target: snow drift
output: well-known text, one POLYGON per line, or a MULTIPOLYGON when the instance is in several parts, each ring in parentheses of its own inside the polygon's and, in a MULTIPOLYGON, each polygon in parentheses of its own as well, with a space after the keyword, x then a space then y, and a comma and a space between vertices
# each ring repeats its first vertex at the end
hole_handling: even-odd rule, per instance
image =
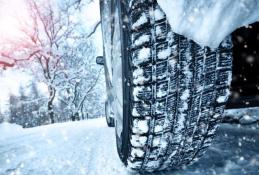
POLYGON ((16 136, 23 131, 22 126, 16 124, 12 124, 5 122, 4 123, 0 123, 0 140, 2 140, 12 137, 16 136))
POLYGON ((212 48, 217 48, 224 38, 230 34, 236 29, 243 26, 259 21, 259 0, 157 0, 159 4, 163 10, 166 14, 173 31, 189 38, 204 46, 208 46, 212 48))
MULTIPOLYGON (((117 154, 114 128, 108 128, 104 118, 85 121, 62 123, 26 129, 21 129, 18 125, 8 123, 0 124, 0 136, 4 135, 3 131, 4 127, 14 134, 11 138, 0 140, 0 175, 14 174, 19 175, 112 175, 139 175, 141 174, 128 172, 121 162, 117 154)), ((259 134, 259 131, 253 129, 228 125, 224 125, 219 128, 215 143, 198 162, 181 170, 157 173, 155 175, 170 175, 174 174, 189 175, 213 174, 240 174, 240 172, 246 172, 249 174, 258 174, 259 164, 259 139, 256 139, 259 134)))

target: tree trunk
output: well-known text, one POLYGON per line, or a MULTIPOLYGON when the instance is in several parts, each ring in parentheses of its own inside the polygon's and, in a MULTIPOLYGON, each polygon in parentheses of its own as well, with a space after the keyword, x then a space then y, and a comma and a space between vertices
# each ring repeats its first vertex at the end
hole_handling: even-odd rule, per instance
POLYGON ((52 124, 54 123, 54 114, 53 103, 56 93, 56 89, 54 87, 50 86, 48 87, 49 91, 49 95, 48 108, 48 112, 49 118, 52 124))
POLYGON ((80 120, 79 117, 79 112, 74 112, 76 113, 72 114, 71 119, 73 121, 77 121, 75 120, 79 121, 80 120))
POLYGON ((48 103, 48 113, 50 120, 53 125, 54 122, 54 114, 53 107, 53 103, 54 102, 50 101, 48 103))

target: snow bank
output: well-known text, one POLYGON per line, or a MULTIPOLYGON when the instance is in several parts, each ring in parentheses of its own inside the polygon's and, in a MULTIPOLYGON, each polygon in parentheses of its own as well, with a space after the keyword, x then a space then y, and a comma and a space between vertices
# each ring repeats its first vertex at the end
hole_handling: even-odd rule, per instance
POLYGON ((225 115, 225 120, 226 122, 237 121, 241 124, 251 124, 256 122, 259 121, 259 107, 251 107, 253 108, 237 109, 231 109, 225 110, 224 117, 225 115))
POLYGON ((22 126, 16 124, 12 124, 5 122, 3 123, 1 123, 0 126, 0 140, 3 140, 11 137, 16 136, 22 132, 23 130, 22 126))
POLYGON ((243 26, 259 21, 259 0, 157 0, 159 4, 163 10, 166 14, 170 24, 174 32, 181 34, 191 39, 204 46, 208 46, 212 48, 216 48, 222 41, 222 40, 236 29, 243 26))

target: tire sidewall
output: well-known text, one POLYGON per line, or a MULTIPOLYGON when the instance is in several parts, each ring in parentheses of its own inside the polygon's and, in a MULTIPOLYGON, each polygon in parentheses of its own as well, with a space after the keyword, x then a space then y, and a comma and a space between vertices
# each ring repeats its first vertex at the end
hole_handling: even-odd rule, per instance
POLYGON ((130 99, 130 81, 129 77, 131 76, 130 73, 130 53, 127 48, 129 48, 129 23, 124 22, 123 18, 126 17, 127 13, 126 14, 127 8, 127 3, 123 3, 120 1, 116 1, 115 8, 118 8, 119 20, 120 24, 121 36, 122 61, 122 77, 124 78, 123 85, 123 117, 122 115, 123 121, 122 132, 121 136, 119 136, 117 130, 118 124, 115 117, 115 119, 116 141, 118 154, 123 163, 127 166, 127 160, 129 155, 130 141, 129 136, 130 138, 130 118, 131 120, 130 111, 130 104, 131 106, 130 99), (124 26, 126 27, 121 27, 124 26))
POLYGON ((110 106, 108 106, 108 102, 106 100, 105 105, 105 114, 107 125, 110 126, 110 114, 109 110, 110 106))

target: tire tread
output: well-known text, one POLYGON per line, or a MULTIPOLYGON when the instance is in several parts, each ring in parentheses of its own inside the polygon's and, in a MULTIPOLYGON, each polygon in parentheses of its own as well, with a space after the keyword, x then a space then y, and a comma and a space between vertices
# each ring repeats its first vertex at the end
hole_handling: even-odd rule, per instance
POLYGON ((150 172, 161 170, 177 168, 191 163, 202 155, 213 140, 217 125, 221 120, 227 98, 229 94, 228 90, 230 85, 232 65, 231 39, 227 38, 218 49, 212 50, 206 47, 201 47, 193 41, 189 40, 183 36, 173 33, 164 13, 164 18, 158 20, 152 15, 155 9, 163 13, 155 0, 133 0, 129 11, 131 24, 134 24, 144 12, 149 21, 131 31, 131 42, 133 43, 143 35, 150 34, 148 41, 140 45, 131 47, 132 56, 136 55, 139 50, 148 47, 151 51, 148 61, 138 65, 132 64, 131 69, 133 73, 132 86, 132 115, 131 138, 139 138, 137 146, 131 145, 129 157, 126 164, 130 168, 142 172, 150 172), (137 120, 145 121, 149 129, 144 132, 133 132, 137 120), (136 148, 140 153, 137 155, 131 152, 136 152, 136 148), (227 97, 222 101, 218 97, 227 97))

